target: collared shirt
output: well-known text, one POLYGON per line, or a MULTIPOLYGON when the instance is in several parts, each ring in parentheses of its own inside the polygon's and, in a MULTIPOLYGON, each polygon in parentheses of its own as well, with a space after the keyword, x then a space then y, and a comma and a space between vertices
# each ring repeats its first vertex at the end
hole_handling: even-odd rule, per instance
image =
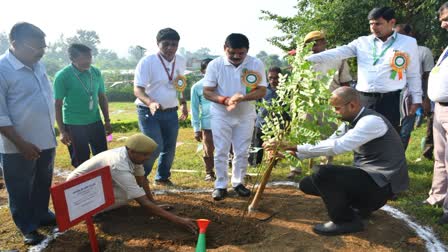
POLYGON ((413 103, 422 103, 422 88, 418 50, 418 47, 415 39, 411 37, 399 34, 395 32, 384 42, 373 35, 360 37, 347 45, 328 50, 320 53, 311 55, 306 59, 312 62, 324 62, 330 60, 340 60, 352 57, 357 57, 358 69, 357 67, 358 79, 356 89, 362 92, 371 93, 386 93, 403 89, 408 82, 411 95, 413 99, 413 103), (398 73, 393 79, 391 76, 392 72, 391 63, 391 59, 395 56, 395 51, 405 52, 409 57, 409 64, 407 68, 403 73, 403 77, 400 81, 398 73), (376 55, 380 58, 374 66, 374 47, 376 47, 376 55), (379 57, 384 52, 384 56, 379 57))
MULTIPOLYGON (((264 64, 258 59, 247 55, 243 62, 237 67, 236 67, 229 62, 226 56, 222 56, 215 59, 209 63, 204 79, 203 86, 206 87, 216 87, 216 93, 221 96, 226 96, 230 97, 237 93, 246 94, 246 87, 241 80, 243 74, 243 70, 248 70, 257 72, 261 78, 261 80, 258 86, 267 87, 266 77, 264 64)), ((212 103, 211 110, 212 115, 219 114, 219 115, 242 116, 249 116, 254 119, 256 115, 255 112, 255 102, 251 101, 246 101, 238 104, 235 109, 231 111, 227 111, 224 105, 216 103, 212 103)))
POLYGON ((211 102, 204 97, 203 92, 203 78, 201 80, 194 84, 191 89, 191 102, 190 106, 192 117, 191 122, 195 133, 203 129, 211 129, 210 120, 211 117, 210 112, 210 108, 211 102))
POLYGON ((441 55, 438 60, 435 67, 433 69, 430 74, 428 82, 428 96, 432 101, 437 102, 448 102, 448 58, 443 57, 448 51, 448 46, 441 55))
MULTIPOLYGON (((174 59, 170 62, 166 61, 162 56, 161 58, 167 69, 165 69, 157 53, 152 55, 149 55, 141 59, 136 67, 134 79, 134 86, 143 87, 151 100, 153 100, 161 105, 163 109, 172 108, 178 106, 177 92, 173 83, 173 81, 178 75, 182 75, 186 68, 186 63, 183 57, 176 55, 174 59), (174 66, 173 80, 170 81, 168 76, 168 72, 170 75, 174 66)), ((135 104, 142 106, 147 106, 137 98, 135 104)))
POLYGON ((55 99, 63 100, 63 106, 62 110, 63 114, 63 121, 65 124, 76 125, 87 125, 101 120, 100 111, 98 104, 98 94, 105 92, 104 82, 100 70, 92 66, 86 71, 81 72, 71 64, 56 72, 54 83, 54 95, 55 99), (90 95, 92 99, 92 109, 90 109, 90 95))
POLYGON ((345 83, 349 82, 353 79, 350 73, 350 69, 346 60, 330 60, 332 61, 321 62, 317 63, 317 62, 313 64, 313 70, 317 72, 319 72, 323 74, 327 74, 330 70, 332 70, 336 71, 330 84, 329 89, 331 92, 341 86, 341 83, 345 83))
MULTIPOLYGON (((12 126, 19 135, 25 140, 35 145, 42 150, 56 148, 56 139, 54 130, 55 116, 53 92, 43 64, 39 62, 33 65, 33 70, 21 62, 8 50, 0 58, 0 127, 8 126, 12 126)), ((8 139, 4 136, 0 134, 0 153, 19 153, 17 147, 8 139)))
MULTIPOLYGON (((369 115, 363 117, 358 121, 353 129, 348 129, 348 126, 344 123, 340 125, 340 126, 331 137, 326 140, 321 141, 315 145, 308 144, 298 145, 296 155, 299 159, 303 159, 321 156, 334 156, 345 152, 352 151, 370 141, 385 135, 388 129, 386 124, 382 118, 374 115, 369 115)), ((365 108, 362 108, 354 120, 355 121, 361 114, 365 108)))
POLYGON ((133 164, 129 158, 126 147, 121 147, 109 150, 100 153, 94 156, 90 159, 86 161, 71 172, 67 179, 68 180, 72 179, 87 173, 93 170, 107 166, 109 166, 111 171, 114 192, 117 191, 116 195, 126 195, 126 200, 134 199, 146 195, 144 189, 137 184, 135 176, 144 176, 144 170, 143 165, 139 165, 133 164))

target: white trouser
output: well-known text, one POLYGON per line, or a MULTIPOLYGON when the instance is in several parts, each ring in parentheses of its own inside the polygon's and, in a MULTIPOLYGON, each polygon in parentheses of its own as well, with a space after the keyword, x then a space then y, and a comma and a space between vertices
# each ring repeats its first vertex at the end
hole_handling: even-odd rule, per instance
POLYGON ((234 157, 232 163, 232 173, 231 182, 233 187, 244 183, 244 177, 245 177, 248 165, 248 161, 249 149, 253 132, 254 123, 254 119, 252 115, 244 116, 225 116, 217 114, 214 114, 211 120, 211 126, 215 148, 214 159, 216 174, 217 178, 215 182, 215 188, 227 189, 228 179, 227 169, 228 163, 228 156, 231 145, 233 146, 234 157))

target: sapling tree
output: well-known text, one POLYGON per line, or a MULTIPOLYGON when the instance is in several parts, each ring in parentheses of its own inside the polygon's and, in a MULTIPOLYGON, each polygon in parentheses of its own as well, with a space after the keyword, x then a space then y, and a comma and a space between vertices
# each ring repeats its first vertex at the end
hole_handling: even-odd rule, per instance
MULTIPOLYGON (((333 130, 332 126, 337 121, 336 115, 327 102, 331 96, 329 87, 334 71, 326 74, 315 72, 312 68, 312 63, 305 60, 305 57, 311 53, 311 44, 304 46, 302 42, 296 50, 295 56, 288 59, 291 67, 291 73, 289 75, 281 75, 277 89, 277 98, 268 103, 263 101, 262 105, 269 111, 265 119, 265 123, 262 127, 264 141, 287 142, 293 144, 303 144, 308 143, 313 144, 325 137, 330 135, 333 130)), ((275 163, 275 158, 279 150, 273 150, 270 156, 267 167, 264 171, 262 179, 252 202, 248 207, 248 211, 252 212, 257 209, 260 199, 275 163)), ((296 158, 289 154, 286 154, 288 159, 294 166, 298 165, 303 166, 296 158)))
MULTIPOLYGON (((262 140, 269 141, 287 142, 293 144, 303 144, 308 143, 313 144, 320 140, 331 135, 337 120, 336 115, 328 103, 331 94, 329 87, 334 71, 326 75, 313 70, 311 62, 305 60, 305 57, 311 53, 311 44, 306 46, 299 44, 295 56, 288 56, 292 72, 288 75, 282 75, 277 90, 278 98, 273 100, 268 105, 265 101, 263 105, 269 112, 262 129, 264 135, 262 140)), ((289 160, 296 166, 298 160, 287 154, 289 160)))

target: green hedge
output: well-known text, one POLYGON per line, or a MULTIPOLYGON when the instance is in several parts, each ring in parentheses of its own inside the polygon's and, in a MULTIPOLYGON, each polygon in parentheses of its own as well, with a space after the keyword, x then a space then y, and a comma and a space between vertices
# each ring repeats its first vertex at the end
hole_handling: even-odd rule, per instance
MULTIPOLYGON (((131 121, 129 122, 123 122, 111 123, 111 125, 114 133, 115 132, 119 132, 123 133, 133 131, 137 131, 139 130, 138 123, 137 121, 131 121)), ((192 120, 188 119, 184 121, 179 121, 179 127, 182 128, 191 128, 191 121, 192 120)))
MULTIPOLYGON (((126 122, 121 122, 111 123, 112 128, 113 132, 117 132, 124 133, 132 131, 139 131, 138 122, 136 121, 128 121, 126 122)), ((191 128, 191 121, 192 120, 188 119, 184 121, 179 121, 179 127, 182 128, 191 128)), ((55 127, 55 130, 56 136, 59 136, 59 131, 57 127, 55 127)))
MULTIPOLYGON (((134 95, 133 90, 133 86, 132 82, 128 82, 128 83, 119 84, 114 86, 115 87, 107 87, 106 93, 107 97, 110 102, 133 102, 136 98, 134 95)), ((186 100, 190 100, 190 92, 192 85, 196 83, 198 81, 203 77, 200 73, 201 72, 194 72, 187 75, 186 74, 187 82, 187 86, 184 92, 185 98, 186 100)))
POLYGON ((136 98, 133 92, 133 88, 132 84, 123 84, 107 88, 106 95, 108 99, 109 102, 133 102, 136 98))

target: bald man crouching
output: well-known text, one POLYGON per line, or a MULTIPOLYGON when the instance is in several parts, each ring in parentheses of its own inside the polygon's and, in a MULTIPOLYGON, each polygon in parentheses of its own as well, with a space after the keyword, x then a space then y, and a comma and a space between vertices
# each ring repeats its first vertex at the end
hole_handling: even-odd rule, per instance
MULTIPOLYGON (((285 150, 295 152, 297 158, 302 159, 324 156, 332 156, 350 151, 354 151, 354 161, 353 166, 332 165, 318 165, 313 168, 313 174, 304 178, 300 183, 300 188, 304 193, 319 196, 323 199, 331 221, 317 225, 312 229, 315 233, 323 235, 337 235, 358 232, 364 229, 361 217, 368 217, 374 211, 384 206, 391 196, 408 188, 409 180, 404 150, 399 136, 388 120, 375 111, 361 107, 359 95, 355 89, 348 87, 341 87, 333 91, 330 103, 341 119, 349 124, 342 124, 330 138, 313 145, 308 144, 296 146, 288 146, 282 143, 279 147, 285 150)), ((273 144, 267 144, 265 148, 272 149, 273 144)))
POLYGON ((105 151, 97 155, 86 161, 71 172, 67 179, 69 180, 89 172, 95 169, 109 166, 111 171, 112 180, 115 202, 112 206, 106 209, 105 211, 117 208, 121 206, 127 205, 128 201, 135 200, 152 215, 157 215, 172 222, 183 226, 194 233, 198 231, 195 223, 192 219, 180 217, 165 210, 156 204, 149 187, 148 182, 144 174, 143 164, 150 156, 153 151, 157 148, 157 144, 150 138, 142 134, 135 134, 128 138, 125 146, 105 151))

